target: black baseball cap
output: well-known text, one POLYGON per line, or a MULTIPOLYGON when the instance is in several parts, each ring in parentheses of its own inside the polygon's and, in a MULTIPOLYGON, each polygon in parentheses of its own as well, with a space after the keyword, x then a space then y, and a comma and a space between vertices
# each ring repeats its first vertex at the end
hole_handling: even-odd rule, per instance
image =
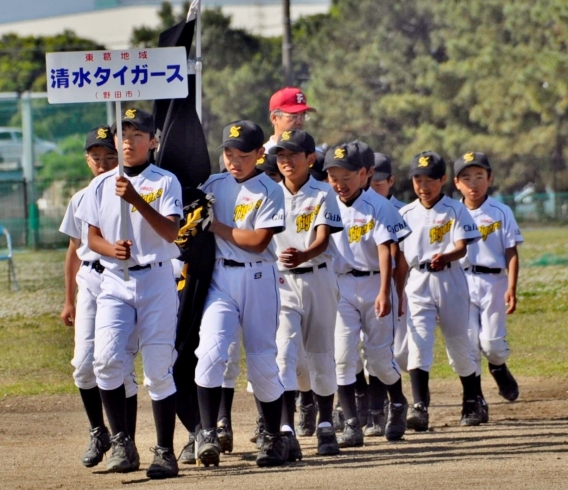
MULTIPOLYGON (((128 123, 131 124, 139 130, 153 135, 155 132, 155 128, 153 116, 148 112, 132 107, 124 108, 122 115, 122 124, 128 123)), ((112 127, 112 134, 116 133, 116 123, 114 123, 112 127)))
POLYGON ((286 149, 296 153, 300 153, 304 152, 310 154, 315 152, 316 147, 314 138, 308 133, 302 130, 290 130, 282 132, 279 137, 276 145, 270 148, 268 154, 275 155, 279 149, 286 149))
POLYGON ((373 175, 371 181, 380 181, 388 179, 392 174, 392 165, 391 161, 389 157, 382 153, 376 152, 374 155, 374 170, 373 175))
POLYGON ((347 143, 335 147, 331 149, 326 153, 324 163, 323 170, 328 170, 333 167, 339 167, 344 168, 350 171, 358 171, 363 168, 359 152, 357 146, 353 143, 347 143))
POLYGON ((458 176, 461 171, 468 167, 473 166, 477 166, 485 169, 491 172, 491 167, 489 161, 484 153, 478 152, 468 152, 459 157, 454 163, 454 175, 458 176))
POLYGON ((421 175, 424 175, 434 179, 441 179, 446 173, 446 164, 443 158, 438 154, 432 151, 426 151, 415 155, 410 164, 410 177, 421 175))
POLYGON ((262 147, 264 143, 264 133, 261 127, 252 121, 248 120, 238 120, 227 125, 223 130, 223 143, 216 149, 218 150, 225 147, 235 148, 246 153, 256 150, 262 147))
POLYGON ((369 169, 373 168, 374 164, 374 155, 373 151, 368 144, 358 140, 351 142, 357 149, 359 156, 361 160, 361 164, 364 168, 369 169))
POLYGON ((87 135, 84 150, 87 151, 94 146, 100 146, 105 147, 116 152, 116 149, 113 136, 111 129, 107 124, 102 126, 98 126, 90 130, 87 135))
POLYGON ((256 164, 257 168, 265 172, 279 172, 275 155, 267 154, 265 153, 262 157, 257 160, 256 164))
POLYGON ((316 148, 316 158, 313 164, 309 169, 309 174, 315 179, 319 181, 325 181, 328 177, 327 172, 323 170, 323 168, 325 157, 324 153, 318 148, 316 148))

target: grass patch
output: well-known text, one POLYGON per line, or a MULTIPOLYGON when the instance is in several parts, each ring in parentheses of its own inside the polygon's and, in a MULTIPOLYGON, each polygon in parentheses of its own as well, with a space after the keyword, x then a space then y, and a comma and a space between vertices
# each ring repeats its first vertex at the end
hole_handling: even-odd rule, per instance
MULTIPOLYGON (((59 317, 64 298, 63 268, 65 256, 65 250, 19 252, 15 258, 20 291, 15 293, 8 290, 6 264, 0 263, 0 396, 67 393, 77 392, 72 380, 73 329, 64 326, 59 317)), ((526 242, 520 248, 521 264, 517 312, 508 317, 509 341, 512 353, 509 364, 514 373, 521 376, 557 377, 566 379, 568 371, 568 331, 565 327, 565 319, 568 308, 568 268, 562 265, 530 266, 544 256, 568 257, 568 228, 531 228, 523 231, 526 242)), ((435 353, 436 361, 432 371, 432 378, 456 377, 449 366, 441 336, 438 329, 435 353)), ((242 362, 243 374, 239 378, 239 388, 246 384, 244 361, 242 362)), ((139 359, 136 372, 142 372, 139 359)))

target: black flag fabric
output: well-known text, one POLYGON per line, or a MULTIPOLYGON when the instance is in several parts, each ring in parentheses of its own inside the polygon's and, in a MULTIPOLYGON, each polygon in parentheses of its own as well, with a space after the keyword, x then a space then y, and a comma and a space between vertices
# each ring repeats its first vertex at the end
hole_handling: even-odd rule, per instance
MULTIPOLYGON (((215 257, 215 243, 213 234, 206 231, 196 236, 189 252, 184 254, 187 268, 187 275, 184 288, 180 293, 180 301, 176 337, 177 360, 174 366, 174 378, 177 389, 177 415, 188 431, 194 432, 199 421, 199 415, 194 376, 197 360, 195 354, 199 341, 199 331, 203 309, 212 274, 215 257)), ((209 177, 211 168, 204 133, 195 108, 195 98, 196 88, 195 75, 188 75, 188 96, 184 99, 166 99, 154 101, 154 115, 156 127, 161 133, 159 150, 156 155, 156 165, 170 171, 176 175, 182 187, 184 205, 193 201, 198 193, 202 193, 197 187, 209 177)), ((184 46, 189 54, 193 38, 196 20, 188 22, 182 22, 161 33, 159 39, 159 47, 184 46)))

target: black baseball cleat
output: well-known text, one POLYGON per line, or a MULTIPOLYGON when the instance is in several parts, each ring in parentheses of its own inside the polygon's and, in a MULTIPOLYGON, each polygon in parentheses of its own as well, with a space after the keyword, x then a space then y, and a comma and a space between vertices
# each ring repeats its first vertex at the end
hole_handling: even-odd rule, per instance
POLYGON ((196 459, 202 464, 207 467, 211 465, 218 466, 220 458, 221 448, 217 435, 217 431, 215 428, 208 430, 203 429, 198 432, 196 439, 196 459))
POLYGON ((263 432, 265 429, 264 417, 260 416, 257 419, 255 428, 249 440, 253 443, 257 443, 257 447, 258 449, 260 443, 258 441, 260 434, 261 436, 263 432))
POLYGON ((498 385, 499 391, 499 395, 511 402, 515 401, 519 395, 519 391, 517 382, 510 372, 506 364, 499 366, 489 364, 489 370, 498 385))
POLYGON ((286 436, 281 433, 271 434, 267 432, 263 432, 261 439, 261 446, 257 457, 256 462, 259 467, 264 467, 279 466, 285 464, 289 457, 289 442, 286 436))
POLYGON ((423 432, 428 431, 429 416, 427 408, 423 402, 415 403, 408 411, 407 420, 407 428, 413 430, 417 432, 423 432))
POLYGON ((332 427, 321 427, 316 429, 316 434, 318 442, 317 453, 319 455, 325 456, 336 455, 340 453, 340 449, 338 443, 334 428, 332 427))
POLYGON ((343 430, 345 422, 345 419, 343 411, 340 405, 339 401, 337 401, 335 408, 332 412, 332 414, 333 426, 336 432, 339 432, 343 430))
POLYGON ((460 423, 461 426, 476 426, 480 425, 481 421, 481 405, 478 399, 472 399, 470 400, 464 400, 462 406, 461 418, 460 423))
POLYGON ((338 437, 338 444, 340 448, 357 447, 363 446, 364 442, 364 436, 363 431, 359 422, 358 417, 353 417, 345 422, 343 433, 338 437))
POLYGON ((283 431, 282 433, 284 437, 286 437, 288 441, 289 449, 288 457, 287 461, 290 462, 301 461, 303 456, 299 442, 296 436, 292 432, 288 431, 283 431))
POLYGON ((110 435, 106 427, 103 426, 90 429, 90 439, 89 444, 82 458, 82 462, 84 466, 89 468, 98 465, 102 460, 106 452, 111 448, 110 435))
POLYGON ((106 467, 109 472, 117 472, 124 473, 138 470, 140 465, 140 461, 138 452, 134 443, 130 437, 125 435, 122 431, 110 438, 112 450, 111 455, 107 462, 106 467))
POLYGON ((153 460, 146 473, 148 478, 153 479, 160 479, 171 478, 177 476, 179 472, 178 464, 174 453, 172 449, 156 446, 150 449, 154 454, 153 460))
POLYGON ((223 419, 218 422, 217 431, 218 439, 223 453, 232 453, 233 449, 233 434, 231 425, 227 419, 223 419))
POLYGON ((384 410, 371 410, 368 415, 367 420, 366 426, 364 432, 364 437, 377 437, 384 436, 385 432, 386 418, 384 410))
POLYGON ((196 464, 195 443, 195 434, 190 432, 189 435, 189 440, 182 450, 182 452, 179 459, 179 463, 184 464, 196 464))
POLYGON ((317 411, 314 403, 306 405, 299 405, 299 418, 298 423, 296 426, 296 434, 300 437, 308 437, 312 436, 315 432, 316 428, 316 421, 317 411))
POLYGON ((405 399, 404 403, 396 403, 398 404, 389 403, 389 410, 388 417, 385 428, 385 436, 388 441, 398 441, 404 436, 407 426, 407 418, 408 404, 405 399))

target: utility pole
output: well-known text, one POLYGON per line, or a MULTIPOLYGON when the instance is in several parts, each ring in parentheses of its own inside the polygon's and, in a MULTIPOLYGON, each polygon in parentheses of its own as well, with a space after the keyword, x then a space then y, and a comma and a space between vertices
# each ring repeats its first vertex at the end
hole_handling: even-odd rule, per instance
POLYGON ((292 48, 291 22, 290 15, 290 0, 283 0, 283 25, 282 48, 282 61, 285 77, 285 82, 286 86, 292 86, 294 83, 293 77, 292 60, 291 54, 292 48))

